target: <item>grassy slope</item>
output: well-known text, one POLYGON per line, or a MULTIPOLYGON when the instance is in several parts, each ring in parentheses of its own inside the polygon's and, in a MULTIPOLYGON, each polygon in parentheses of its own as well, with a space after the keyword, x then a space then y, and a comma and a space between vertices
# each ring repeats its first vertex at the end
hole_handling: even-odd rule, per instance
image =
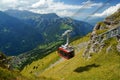
POLYGON ((119 75, 120 69, 120 55, 116 50, 115 48, 116 42, 115 40, 111 40, 105 43, 108 45, 106 47, 110 45, 112 45, 112 48, 109 53, 106 53, 106 48, 105 48, 98 54, 94 54, 92 58, 91 59, 86 61, 87 60, 85 60, 81 57, 83 52, 81 49, 81 52, 78 54, 72 59, 68 61, 65 61, 59 64, 51 69, 50 69, 47 71, 46 71, 39 75, 42 76, 53 78, 57 80, 62 80, 60 79, 67 80, 119 80, 120 78, 120 73, 119 75))
POLYGON ((32 79, 36 80, 37 76, 41 73, 49 66, 60 58, 61 57, 57 56, 56 52, 54 52, 49 55, 45 57, 44 58, 37 61, 32 62, 32 64, 28 65, 23 69, 21 73, 25 76, 26 76, 32 79))
POLYGON ((16 71, 10 71, 6 69, 4 69, 0 67, 0 80, 29 80, 25 77, 24 77, 16 71))
MULTIPOLYGON (((54 52, 44 58, 34 62, 23 69, 22 74, 28 77, 32 76, 31 77, 36 80, 55 80, 119 80, 120 78, 120 53, 117 52, 116 47, 117 42, 116 39, 111 39, 106 41, 106 45, 102 51, 98 53, 94 53, 91 59, 87 60, 86 60, 83 58, 82 57, 83 51, 84 53, 84 48, 73 58, 69 60, 64 60, 58 64, 53 67, 46 70, 44 69, 48 67, 53 63, 59 59, 58 55, 54 52), (106 48, 108 48, 108 46, 112 46, 112 47, 108 53, 106 53, 106 48), (33 69, 34 65, 35 67, 37 64, 38 68, 37 69, 33 69), (29 72, 32 71, 32 73, 29 72)), ((89 37, 87 35, 86 37, 79 39, 73 42, 72 41, 72 45, 76 45, 82 42, 88 41, 89 37)))

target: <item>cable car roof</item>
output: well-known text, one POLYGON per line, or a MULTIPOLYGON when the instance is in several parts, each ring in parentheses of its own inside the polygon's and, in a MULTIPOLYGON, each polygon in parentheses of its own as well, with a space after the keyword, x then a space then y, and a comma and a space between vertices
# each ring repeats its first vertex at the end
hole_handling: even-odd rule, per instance
POLYGON ((69 53, 69 52, 74 51, 73 47, 69 46, 69 47, 62 46, 60 47, 59 48, 59 49, 69 53))

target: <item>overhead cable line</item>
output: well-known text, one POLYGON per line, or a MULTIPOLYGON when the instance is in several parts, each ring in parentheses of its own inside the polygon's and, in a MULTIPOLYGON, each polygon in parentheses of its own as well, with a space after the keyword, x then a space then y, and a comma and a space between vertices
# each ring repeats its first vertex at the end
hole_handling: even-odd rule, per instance
POLYGON ((113 0, 107 0, 105 3, 96 10, 92 12, 89 16, 84 19, 87 20, 93 16, 91 15, 93 15, 101 9, 105 7, 103 6, 106 6, 107 3, 113 0))
MULTIPOLYGON (((88 3, 84 4, 84 5, 80 7, 80 9, 71 16, 71 18, 75 16, 81 12, 85 10, 85 8, 91 5, 90 3, 88 3)), ((93 1, 95 0, 91 0, 89 1, 93 1)), ((88 1, 89 0, 87 0, 87 1, 88 1)))

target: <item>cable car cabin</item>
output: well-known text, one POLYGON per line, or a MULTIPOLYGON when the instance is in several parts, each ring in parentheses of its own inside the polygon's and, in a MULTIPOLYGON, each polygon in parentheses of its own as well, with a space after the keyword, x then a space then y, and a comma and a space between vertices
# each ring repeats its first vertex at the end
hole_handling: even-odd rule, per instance
POLYGON ((58 48, 58 54, 62 57, 66 59, 72 59, 70 58, 74 57, 74 49, 70 46, 68 47, 62 46, 58 48))

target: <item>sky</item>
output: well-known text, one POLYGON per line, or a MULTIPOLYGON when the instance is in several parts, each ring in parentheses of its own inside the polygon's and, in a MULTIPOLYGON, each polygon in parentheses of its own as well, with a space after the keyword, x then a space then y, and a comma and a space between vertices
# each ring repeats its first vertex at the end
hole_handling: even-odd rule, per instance
POLYGON ((9 9, 26 10, 31 11, 37 13, 43 14, 52 13, 56 13, 58 16, 63 17, 69 17, 80 20, 86 20, 90 18, 103 18, 112 14, 117 11, 118 8, 120 8, 120 0, 0 0, 0 11, 4 11, 9 9))

